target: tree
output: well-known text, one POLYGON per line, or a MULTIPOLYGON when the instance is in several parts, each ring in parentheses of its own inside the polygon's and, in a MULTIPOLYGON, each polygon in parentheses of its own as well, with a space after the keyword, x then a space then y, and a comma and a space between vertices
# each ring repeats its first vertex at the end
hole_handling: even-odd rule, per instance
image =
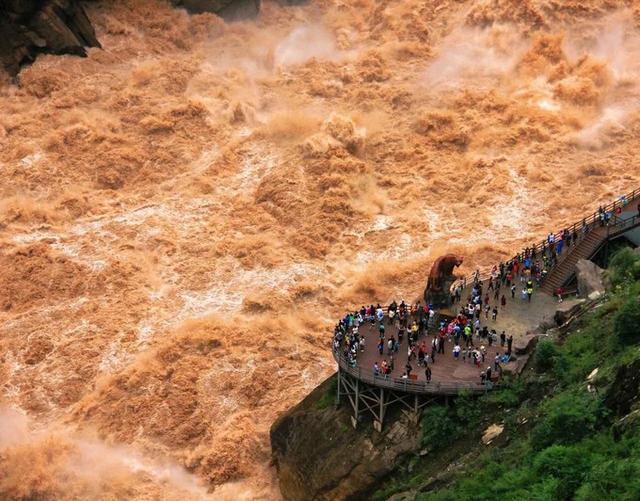
POLYGON ((610 261, 609 268, 609 274, 611 281, 614 286, 622 285, 633 281, 640 278, 640 256, 631 249, 627 247, 617 252, 610 261))

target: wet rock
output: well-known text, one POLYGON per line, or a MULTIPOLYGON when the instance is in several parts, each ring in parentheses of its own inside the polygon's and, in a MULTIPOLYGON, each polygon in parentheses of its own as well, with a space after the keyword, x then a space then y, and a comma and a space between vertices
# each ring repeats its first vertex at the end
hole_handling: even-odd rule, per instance
POLYGON ((597 294, 595 298, 596 298, 605 293, 604 276, 604 270, 599 267, 594 263, 588 260, 580 259, 576 264, 576 273, 578 285, 578 297, 582 298, 591 297, 592 294, 597 294))
POLYGON ((0 0, 0 65, 12 75, 16 75, 22 65, 33 61, 38 53, 71 54, 86 57, 86 47, 100 47, 92 25, 83 8, 78 0, 35 0, 22 2, 5 0, 0 0))
POLYGON ((261 3, 260 0, 173 0, 173 5, 185 8, 188 12, 196 14, 208 12, 217 14, 224 19, 229 21, 243 19, 253 18, 257 16, 260 10, 261 3))

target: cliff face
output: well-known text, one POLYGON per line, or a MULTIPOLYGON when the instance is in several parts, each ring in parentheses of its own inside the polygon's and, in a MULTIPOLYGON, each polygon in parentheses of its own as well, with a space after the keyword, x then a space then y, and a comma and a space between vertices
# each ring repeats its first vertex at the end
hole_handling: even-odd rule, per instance
MULTIPOLYGON (((39 53, 72 54, 85 57, 87 47, 101 47, 93 27, 82 5, 82 0, 0 0, 0 65, 12 76, 16 76, 22 65, 32 62, 39 53)), ((228 21, 255 17, 260 12, 261 0, 172 0, 172 4, 194 14, 207 12, 214 13, 228 21)), ((306 3, 306 0, 280 0, 281 5, 295 5, 306 3)))
POLYGON ((398 416, 380 433, 375 432, 370 424, 353 430, 346 405, 336 410, 333 405, 332 397, 326 398, 336 383, 335 374, 318 387, 299 404, 279 418, 273 425, 270 432, 273 460, 278 472, 281 493, 285 500, 332 499, 356 498, 363 495, 382 477, 391 472, 400 456, 418 449, 420 440, 420 427, 403 415, 398 416))
MULTIPOLYGON (((199 13, 208 12, 216 14, 228 21, 239 19, 253 18, 260 12, 261 4, 261 0, 172 0, 173 5, 184 8, 191 13, 199 13)), ((307 3, 308 0, 279 0, 278 4, 289 6, 307 3)))
POLYGON ((86 56, 86 47, 100 47, 92 26, 83 8, 78 0, 0 0, 0 64, 12 75, 17 75, 21 65, 33 61, 38 53, 71 54, 86 56))
POLYGON ((173 4, 179 7, 183 7, 188 11, 192 13, 199 13, 208 12, 217 14, 226 20, 231 20, 243 18, 251 18, 256 16, 260 10, 260 0, 172 0, 173 4))

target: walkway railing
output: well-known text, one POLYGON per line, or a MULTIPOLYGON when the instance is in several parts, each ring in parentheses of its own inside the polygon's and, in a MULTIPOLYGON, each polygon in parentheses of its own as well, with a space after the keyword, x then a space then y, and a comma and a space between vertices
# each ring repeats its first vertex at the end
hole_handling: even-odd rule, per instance
MULTIPOLYGON (((627 221, 634 220, 636 225, 638 224, 637 218, 638 216, 618 221, 615 213, 618 208, 624 209, 632 202, 640 198, 640 187, 623 196, 615 201, 605 206, 600 208, 581 220, 565 227, 553 235, 554 245, 563 235, 565 228, 572 235, 576 233, 580 241, 585 235, 583 228, 585 227, 589 230, 602 224, 602 220, 603 214, 610 214, 614 223, 609 225, 612 227, 626 228, 611 234, 608 238, 612 238, 617 235, 621 234, 633 225, 633 223, 627 224, 627 221)), ((536 255, 540 255, 549 245, 546 238, 539 243, 529 248, 534 250, 536 255)), ((479 279, 482 281, 487 280, 491 274, 491 269, 486 269, 479 273, 479 279)), ((475 272, 466 276, 467 283, 473 283, 476 274, 475 272)), ((520 253, 506 261, 516 260, 523 253, 520 253)), ((572 246, 576 243, 572 241, 572 246)), ((561 262, 559 260, 555 266, 561 262)))
POLYGON ((476 394, 483 393, 493 388, 494 384, 490 382, 486 383, 460 382, 420 381, 402 378, 395 378, 388 376, 378 376, 372 373, 371 369, 365 370, 358 366, 352 367, 341 353, 332 350, 334 358, 340 367, 341 371, 348 373, 359 380, 377 387, 410 393, 441 395, 457 395, 464 392, 467 392, 476 394))

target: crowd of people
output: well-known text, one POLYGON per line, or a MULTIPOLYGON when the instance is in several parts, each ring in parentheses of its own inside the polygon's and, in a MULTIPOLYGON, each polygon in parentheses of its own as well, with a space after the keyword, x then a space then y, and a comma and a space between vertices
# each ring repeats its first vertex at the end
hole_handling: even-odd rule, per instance
MULTIPOLYGON (((432 367, 440 357, 450 356, 461 363, 471 363, 478 369, 481 383, 496 379, 501 372, 502 364, 509 360, 514 336, 507 336, 504 331, 499 336, 495 329, 489 330, 488 325, 482 325, 481 309, 476 307, 482 292, 482 282, 476 281, 470 291, 468 308, 463 308, 455 318, 447 319, 437 313, 432 305, 418 303, 409 305, 403 301, 399 304, 394 301, 385 309, 380 305, 363 306, 360 310, 345 315, 334 328, 333 349, 352 367, 358 367, 358 361, 367 350, 377 350, 377 356, 371 369, 374 377, 390 378, 401 362, 401 378, 417 380, 419 371, 424 374, 424 380, 428 383, 432 381, 432 367), (374 340, 366 338, 362 333, 365 322, 372 326, 366 331, 378 333, 374 340), (489 350, 498 345, 502 347, 492 355, 489 361, 489 350)), ((494 314, 493 321, 498 317, 494 314)))
MULTIPOLYGON (((457 362, 474 364, 479 371, 481 383, 493 380, 501 373, 503 364, 510 359, 513 346, 513 336, 489 327, 506 307, 509 300, 531 301, 535 288, 541 286, 549 272, 558 262, 559 258, 567 249, 576 244, 597 225, 609 225, 627 203, 622 197, 610 212, 601 207, 590 224, 585 220, 557 234, 549 233, 541 245, 526 248, 512 259, 494 266, 487 277, 481 277, 479 270, 472 276, 470 289, 465 278, 454 283, 450 290, 451 305, 460 309, 454 318, 442 320, 431 305, 418 303, 409 305, 402 301, 399 305, 394 301, 385 309, 380 304, 364 306, 358 311, 346 314, 336 325, 333 340, 333 349, 352 367, 358 367, 358 358, 366 349, 377 350, 378 356, 371 369, 375 377, 389 377, 393 374, 399 359, 405 360, 401 377, 405 379, 417 379, 417 371, 423 371, 426 383, 432 380, 432 366, 439 357, 452 356, 457 362), (359 331, 364 322, 371 323, 378 334, 377 341, 367 340, 359 331), (493 364, 486 365, 491 352, 493 364)), ((564 291, 558 288, 556 294, 561 302, 564 291)))

